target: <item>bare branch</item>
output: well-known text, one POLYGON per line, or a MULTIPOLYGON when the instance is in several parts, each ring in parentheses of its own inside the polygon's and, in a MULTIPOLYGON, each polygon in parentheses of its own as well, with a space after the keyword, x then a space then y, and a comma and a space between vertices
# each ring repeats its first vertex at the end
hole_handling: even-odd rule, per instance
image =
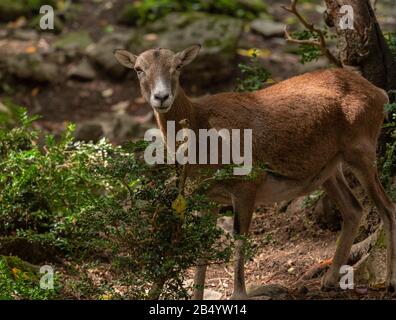
POLYGON ((285 31, 284 29, 286 40, 287 42, 296 44, 305 45, 312 45, 320 47, 321 45, 321 43, 317 41, 313 40, 301 40, 292 38, 292 37, 289 33, 287 29, 287 26, 285 26, 285 31))
POLYGON ((291 0, 291 6, 289 7, 282 5, 281 7, 285 10, 291 13, 296 16, 302 25, 308 30, 314 33, 318 36, 318 40, 303 40, 293 39, 288 32, 286 26, 285 31, 286 41, 290 43, 303 44, 313 45, 319 47, 324 55, 328 58, 331 63, 339 67, 343 67, 339 59, 335 57, 327 47, 325 35, 322 30, 315 27, 314 24, 308 22, 299 12, 297 6, 298 0, 291 0))

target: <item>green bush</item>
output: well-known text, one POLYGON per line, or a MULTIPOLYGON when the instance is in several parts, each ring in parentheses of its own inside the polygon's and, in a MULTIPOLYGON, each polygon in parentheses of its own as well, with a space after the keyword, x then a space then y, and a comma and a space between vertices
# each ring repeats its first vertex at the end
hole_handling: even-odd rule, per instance
POLYGON ((385 38, 386 40, 388 45, 396 59, 396 33, 387 33, 385 34, 385 38))
POLYGON ((54 7, 56 6, 56 0, 2 0, 0 3, 0 21, 10 21, 15 19, 21 16, 31 16, 39 13, 39 10, 42 5, 50 5, 54 7))
POLYGON ((258 59, 258 55, 257 50, 254 50, 251 58, 248 64, 239 64, 239 68, 242 75, 241 77, 237 78, 235 92, 243 92, 254 91, 262 89, 264 85, 269 79, 271 75, 270 72, 260 65, 260 63, 258 59))
POLYGON ((172 12, 177 12, 196 11, 220 14, 224 14, 245 19, 255 19, 261 12, 265 12, 265 4, 259 0, 143 0, 134 2, 125 6, 120 15, 120 22, 131 25, 142 25, 148 22, 153 21, 166 15, 172 12))
MULTIPOLYGON (((209 215, 198 215, 197 211, 208 211, 215 206, 197 192, 191 181, 188 188, 181 188, 179 170, 174 166, 148 166, 143 159, 144 142, 132 143, 122 147, 112 145, 105 140, 95 143, 84 143, 73 141, 73 126, 71 124, 59 140, 52 135, 45 135, 31 126, 36 118, 30 118, 24 110, 19 110, 19 124, 12 129, 0 123, 0 235, 0 245, 6 238, 22 239, 32 243, 39 243, 44 250, 55 248, 58 255, 86 262, 104 258, 111 261, 118 283, 122 283, 129 288, 123 297, 134 298, 147 298, 155 295, 164 298, 185 298, 189 295, 183 284, 186 270, 195 265, 199 259, 206 258, 211 264, 227 261, 231 252, 231 240, 216 227, 216 219, 209 215), (157 285, 157 292, 147 290, 157 285)), ((2 278, 1 283, 7 287, 8 279, 2 278)))

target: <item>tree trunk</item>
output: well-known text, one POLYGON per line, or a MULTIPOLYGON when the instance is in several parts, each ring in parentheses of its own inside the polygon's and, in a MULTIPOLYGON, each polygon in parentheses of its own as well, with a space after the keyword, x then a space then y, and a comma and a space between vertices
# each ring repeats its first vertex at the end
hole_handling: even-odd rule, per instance
POLYGON ((347 67, 357 68, 365 78, 377 86, 387 91, 396 90, 396 60, 388 46, 382 32, 377 20, 373 9, 369 0, 325 0, 327 8, 325 15, 326 24, 331 27, 334 27, 338 35, 338 45, 342 64, 347 67), (343 28, 341 23, 346 15, 340 10, 343 5, 348 5, 353 8, 354 24, 354 29, 347 29, 343 28))

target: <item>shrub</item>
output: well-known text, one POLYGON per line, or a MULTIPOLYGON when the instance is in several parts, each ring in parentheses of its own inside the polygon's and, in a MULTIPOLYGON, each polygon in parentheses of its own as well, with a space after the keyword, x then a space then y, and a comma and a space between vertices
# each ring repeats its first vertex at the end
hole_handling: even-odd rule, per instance
POLYGON ((166 15, 172 12, 177 12, 196 11, 220 14, 224 14, 245 19, 255 19, 261 12, 265 12, 265 6, 261 0, 250 0, 246 1, 240 0, 171 0, 143 0, 134 2, 125 6, 120 15, 120 22, 132 25, 142 25, 148 22, 153 21, 166 15))
POLYGON ((395 57, 396 59, 396 33, 386 33, 385 36, 385 38, 390 49, 395 57))
POLYGON ((2 0, 0 4, 0 21, 10 21, 19 17, 20 16, 31 16, 39 13, 39 10, 42 5, 50 5, 54 7, 56 4, 56 0, 2 0))
MULTIPOLYGON (((188 189, 181 188, 179 170, 174 166, 148 166, 143 159, 144 142, 131 143, 121 147, 112 145, 105 140, 95 143, 84 143, 73 141, 74 126, 70 124, 59 140, 52 135, 45 135, 31 126, 36 118, 30 118, 24 110, 19 110, 19 125, 11 129, 0 125, 0 235, 0 244, 10 238, 37 243, 44 249, 55 248, 58 255, 66 255, 71 259, 80 259, 87 261, 104 258, 112 262, 115 274, 123 274, 116 280, 128 287, 125 297, 134 298, 162 297, 167 298, 188 298, 188 291, 183 284, 186 270, 205 257, 210 264, 227 261, 231 252, 231 241, 216 226, 216 219, 209 215, 198 215, 197 211, 207 211, 214 207, 190 182, 188 189)), ((8 280, 2 278, 2 283, 7 286, 8 280)), ((46 260, 53 258, 49 255, 46 260)))
POLYGON ((260 63, 258 59, 258 55, 257 50, 253 50, 249 64, 239 64, 240 73, 241 71, 243 77, 237 78, 235 92, 241 92, 254 91, 262 89, 264 85, 269 79, 271 75, 269 71, 267 71, 264 67, 260 65, 260 63))

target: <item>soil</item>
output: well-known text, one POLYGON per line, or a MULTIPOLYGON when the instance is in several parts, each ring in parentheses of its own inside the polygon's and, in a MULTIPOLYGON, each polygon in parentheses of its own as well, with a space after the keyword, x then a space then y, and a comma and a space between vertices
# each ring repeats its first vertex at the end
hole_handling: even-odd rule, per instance
MULTIPOLYGON (((295 300, 330 299, 389 299, 393 297, 386 292, 384 286, 370 287, 357 283, 354 290, 340 290, 325 292, 320 289, 321 277, 327 269, 317 276, 309 280, 301 278, 312 268, 331 259, 335 251, 338 232, 331 231, 322 229, 315 224, 309 216, 309 209, 300 210, 292 214, 285 212, 279 212, 279 207, 275 205, 261 208, 254 215, 251 231, 251 238, 257 247, 257 253, 246 265, 245 269, 247 288, 252 287, 272 288, 269 295, 256 297, 252 299, 291 299, 295 300)), ((233 290, 233 267, 232 263, 225 265, 213 265, 208 268, 205 288, 213 290, 222 294, 221 300, 230 298, 233 290)), ((190 270, 191 279, 194 271, 190 270)))

